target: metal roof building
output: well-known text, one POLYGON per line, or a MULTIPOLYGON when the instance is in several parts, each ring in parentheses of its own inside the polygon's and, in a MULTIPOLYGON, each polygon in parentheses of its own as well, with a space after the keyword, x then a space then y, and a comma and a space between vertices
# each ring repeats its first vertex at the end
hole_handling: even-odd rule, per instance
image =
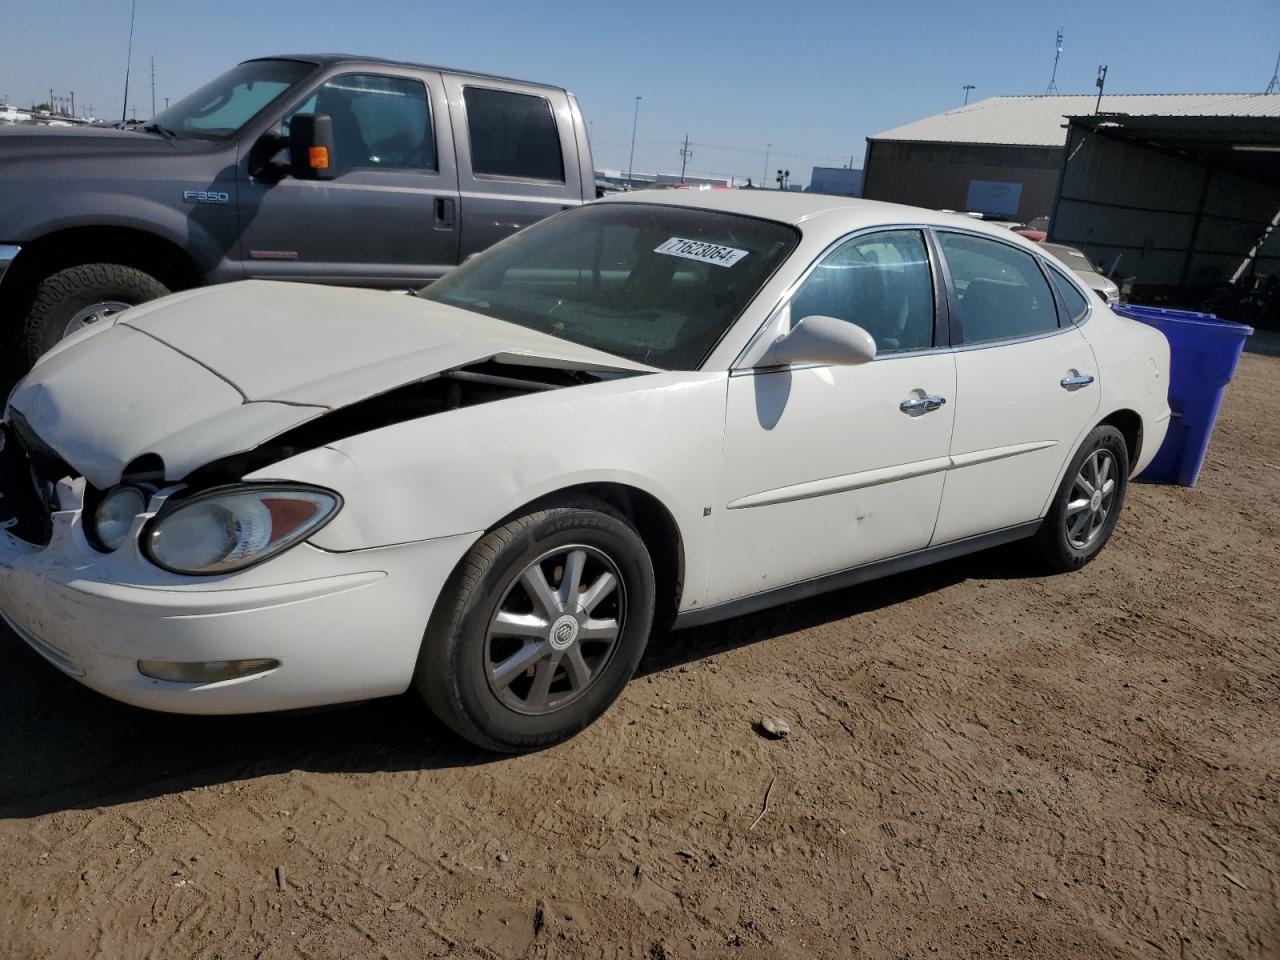
POLYGON ((868 137, 863 195, 867 198, 976 212, 1022 221, 1049 215, 1051 239, 1083 247, 1091 256, 1150 289, 1181 292, 1182 299, 1242 278, 1277 274, 1280 255, 1280 94, 1230 94, 1103 95, 1019 96, 993 97, 868 137))
MULTIPOLYGON (((1095 114, 1095 95, 1059 95, 1055 96, 996 96, 874 135, 868 140, 925 143, 956 143, 1022 146, 1062 147, 1066 139, 1066 117, 1095 114)), ((1272 94, 1170 94, 1104 95, 1098 113, 1175 117, 1280 117, 1280 98, 1272 94)))

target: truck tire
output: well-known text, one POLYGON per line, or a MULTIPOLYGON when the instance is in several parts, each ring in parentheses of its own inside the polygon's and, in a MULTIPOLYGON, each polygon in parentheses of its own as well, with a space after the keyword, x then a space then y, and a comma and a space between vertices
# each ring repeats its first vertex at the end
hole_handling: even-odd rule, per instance
POLYGON ((19 332, 19 359, 29 369, 40 356, 69 334, 113 312, 166 295, 170 290, 152 276, 139 269, 115 263, 91 263, 70 267, 54 273, 40 281, 19 332))

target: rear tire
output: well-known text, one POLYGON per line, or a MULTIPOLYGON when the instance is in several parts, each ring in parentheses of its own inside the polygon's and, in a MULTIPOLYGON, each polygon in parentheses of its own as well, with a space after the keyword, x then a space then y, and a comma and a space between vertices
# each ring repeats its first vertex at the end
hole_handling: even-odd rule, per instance
POLYGON ((28 368, 70 332, 69 327, 81 327, 120 309, 142 303, 169 294, 169 289, 152 276, 136 268, 114 263, 93 263, 74 266, 56 272, 39 282, 21 328, 19 348, 28 368))
POLYGON ((433 712, 462 738, 499 753, 541 749, 577 734, 609 707, 632 676, 644 652, 653 623, 656 579, 645 543, 629 520, 601 501, 581 501, 570 505, 549 507, 520 517, 486 534, 460 563, 440 596, 425 635, 415 675, 416 686, 433 712))
POLYGON ((1080 569, 1097 555, 1109 540, 1124 504, 1130 467, 1127 447, 1120 431, 1109 425, 1099 425, 1090 432, 1069 464, 1049 511, 1032 541, 1032 547, 1039 560, 1054 572, 1068 572, 1080 569))

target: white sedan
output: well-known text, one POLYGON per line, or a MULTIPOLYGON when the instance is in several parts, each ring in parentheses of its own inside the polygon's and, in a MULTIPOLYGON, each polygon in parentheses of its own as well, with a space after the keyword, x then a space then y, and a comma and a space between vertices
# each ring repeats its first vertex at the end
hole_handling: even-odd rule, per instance
POLYGON ((416 295, 253 281, 181 293, 128 310, 57 345, 12 392, 4 419, 0 608, 11 629, 54 666, 104 694, 139 706, 184 713, 237 713, 299 708, 398 694, 415 684, 433 710, 463 737, 496 751, 533 749, 567 738, 601 715, 633 674, 652 630, 706 623, 1022 538, 1051 570, 1076 570, 1099 552, 1116 526, 1129 478, 1151 461, 1167 429, 1169 347, 1159 332, 1118 316, 1035 244, 968 218, 872 202, 774 192, 631 193, 564 213, 517 234, 416 295))

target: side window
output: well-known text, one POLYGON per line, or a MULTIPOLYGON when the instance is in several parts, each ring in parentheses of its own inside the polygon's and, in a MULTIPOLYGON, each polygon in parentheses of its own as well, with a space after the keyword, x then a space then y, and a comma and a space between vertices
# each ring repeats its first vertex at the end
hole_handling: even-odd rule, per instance
MULTIPOLYGON (((420 81, 391 76, 351 74, 333 78, 321 86, 295 113, 319 113, 329 115, 332 121, 335 155, 332 160, 338 172, 360 168, 437 170, 437 154, 426 88, 420 81)), ((283 123, 283 133, 288 134, 290 117, 283 123)))
POLYGON ((563 182, 565 176, 558 129, 549 103, 545 98, 480 87, 466 87, 464 91, 473 173, 478 176, 503 177, 512 179, 563 182))
POLYGON ((959 301, 959 316, 965 344, 1031 336, 1056 329, 1058 324, 1055 302, 1048 283, 1032 255, 1000 242, 964 234, 940 232, 938 236, 959 301))
POLYGON ((1049 269, 1050 275, 1061 296, 1066 307, 1066 313, 1073 323, 1079 323, 1088 311, 1089 303, 1087 299, 1071 281, 1067 279, 1061 271, 1051 265, 1049 269))
POLYGON ((814 314, 830 316, 860 325, 875 338, 878 355, 924 348, 933 346, 934 308, 932 279, 925 244, 919 231, 885 231, 853 238, 836 249, 815 267, 791 300, 792 323, 814 314))

